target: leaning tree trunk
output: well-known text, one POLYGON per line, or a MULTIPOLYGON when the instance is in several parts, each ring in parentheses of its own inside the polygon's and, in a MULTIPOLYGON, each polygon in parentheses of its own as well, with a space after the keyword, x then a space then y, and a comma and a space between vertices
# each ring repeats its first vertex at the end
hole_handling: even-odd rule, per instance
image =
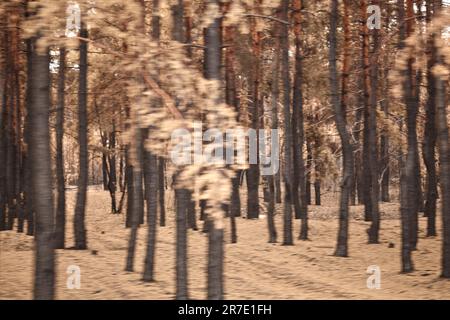
POLYGON ((63 144, 64 124, 65 92, 65 69, 66 51, 64 47, 61 47, 59 53, 60 54, 59 61, 58 84, 58 91, 57 95, 58 101, 56 119, 56 159, 57 193, 56 219, 55 222, 55 248, 63 249, 65 244, 65 224, 66 220, 65 211, 65 192, 64 169, 63 144))
MULTIPOLYGON (((79 152, 79 169, 78 186, 75 209, 74 220, 75 249, 86 249, 87 247, 86 231, 85 226, 85 217, 87 190, 88 178, 88 147, 87 118, 87 74, 88 70, 87 57, 88 46, 86 41, 81 40, 79 49, 80 53, 79 89, 78 94, 78 130, 79 152)), ((83 21, 80 32, 82 38, 88 38, 88 32, 85 24, 83 21)))
POLYGON ((50 84, 49 66, 50 58, 48 48, 46 53, 33 52, 32 75, 33 80, 29 113, 30 119, 30 150, 32 179, 33 203, 36 214, 35 251, 34 299, 42 300, 53 299, 55 294, 55 264, 54 239, 54 218, 50 140, 49 125, 50 91, 50 84))
POLYGON ((349 201, 351 190, 353 175, 353 148, 350 141, 350 136, 348 132, 344 115, 344 111, 341 107, 339 99, 338 77, 337 66, 337 34, 336 36, 338 17, 338 0, 330 0, 330 28, 329 41, 330 45, 329 58, 331 99, 331 103, 333 107, 336 126, 341 140, 343 153, 343 163, 339 215, 339 228, 337 240, 337 245, 335 253, 336 256, 344 257, 348 256, 348 229, 349 201))

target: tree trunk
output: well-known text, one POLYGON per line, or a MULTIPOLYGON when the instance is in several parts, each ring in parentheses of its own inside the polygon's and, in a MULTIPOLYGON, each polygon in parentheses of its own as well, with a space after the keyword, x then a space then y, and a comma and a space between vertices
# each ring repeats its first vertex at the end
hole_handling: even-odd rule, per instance
MULTIPOLYGON (((448 99, 446 95, 446 85, 447 79, 439 77, 437 74, 435 78, 436 104, 437 137, 440 165, 440 178, 442 206, 442 222, 443 230, 442 259, 442 277, 446 278, 450 278, 450 146, 447 107, 448 107, 448 99)), ((434 12, 436 13, 442 10, 442 1, 436 0, 434 3, 434 12)), ((443 64, 443 57, 439 54, 436 55, 436 64, 443 64)), ((439 35, 441 37, 442 30, 439 35)))
POLYGON ((55 222, 55 248, 59 249, 63 249, 65 245, 65 224, 66 220, 65 211, 65 190, 63 145, 64 125, 65 93, 65 67, 66 51, 64 47, 62 47, 59 52, 60 56, 59 59, 58 86, 57 99, 58 97, 56 120, 56 159, 57 193, 56 219, 55 222))
MULTIPOLYGON (((251 68, 251 73, 250 96, 251 101, 249 104, 249 115, 251 128, 257 132, 256 137, 258 138, 259 134, 258 132, 260 120, 260 84, 261 70, 260 66, 261 50, 261 32, 257 31, 255 18, 253 17, 250 24, 251 31, 252 49, 253 58, 251 68)), ((259 219, 259 186, 260 180, 259 157, 257 157, 257 163, 253 164, 249 164, 249 167, 246 172, 247 182, 247 219, 259 219)), ((260 2, 256 1, 255 6, 258 11, 260 2)))
POLYGON ((25 118, 24 131, 24 140, 27 147, 24 156, 24 162, 25 181, 29 181, 24 184, 25 215, 27 220, 27 235, 34 235, 34 215, 32 201, 33 195, 32 186, 29 182, 32 181, 32 174, 31 170, 32 164, 32 160, 30 155, 31 125, 31 120, 30 113, 31 115, 32 93, 33 75, 32 71, 34 43, 32 39, 26 39, 27 55, 27 76, 26 99, 26 108, 27 110, 25 118))
POLYGON ((365 221, 371 221, 373 209, 372 208, 372 187, 371 148, 370 146, 371 136, 370 99, 371 95, 370 88, 371 90, 370 81, 370 70, 371 70, 369 58, 369 33, 366 22, 367 22, 367 1, 361 1, 361 17, 362 15, 361 23, 362 45, 362 76, 364 116, 363 141, 362 161, 363 166, 362 171, 362 178, 360 182, 363 182, 359 187, 361 188, 364 202, 364 215, 365 221))
MULTIPOLYGON (((283 236, 283 245, 293 245, 293 239, 292 230, 293 226, 292 217, 292 202, 293 198, 292 189, 292 178, 293 174, 292 165, 293 161, 292 148, 291 108, 290 94, 291 88, 289 70, 289 51, 288 26, 283 24, 281 27, 280 37, 281 53, 281 76, 283 83, 284 94, 283 99, 283 107, 285 138, 284 146, 285 156, 284 181, 285 188, 284 203, 283 236)), ((281 0, 281 19, 286 21, 288 20, 289 0, 281 0)))
POLYGON ((348 257, 348 230, 349 200, 353 176, 353 170, 354 166, 353 159, 353 148, 350 141, 350 136, 346 126, 346 121, 344 115, 344 111, 341 107, 339 97, 337 62, 337 40, 338 4, 338 0, 330 0, 330 29, 329 40, 330 46, 329 57, 331 101, 334 110, 335 122, 341 141, 343 153, 343 163, 339 215, 339 228, 337 240, 337 244, 335 254, 337 256, 344 257, 348 257))
MULTIPOLYGON (((208 250, 207 299, 212 300, 219 300, 223 299, 224 290, 223 283, 224 246, 223 216, 214 215, 206 218, 211 222, 208 229, 208 250)), ((215 17, 206 30, 207 37, 205 38, 208 40, 205 44, 207 53, 205 64, 206 78, 216 81, 220 81, 221 49, 221 38, 220 34, 221 26, 221 18, 215 17)), ((219 0, 209 0, 208 5, 213 5, 218 6, 219 0)), ((220 93, 216 92, 217 104, 221 103, 220 93)), ((223 210, 223 208, 215 208, 215 210, 223 210)))
MULTIPOLYGON (((416 250, 418 239, 418 226, 419 194, 418 183, 419 167, 417 129, 418 102, 416 96, 416 76, 414 67, 415 61, 413 52, 411 52, 407 62, 408 65, 405 84, 405 97, 407 125, 408 152, 405 167, 406 171, 405 181, 406 191, 404 208, 410 216, 410 246, 411 250, 416 250)), ((406 4, 407 14, 407 22, 406 24, 408 37, 414 33, 414 9, 412 0, 407 0, 406 4)))
POLYGON ((176 300, 184 300, 188 299, 188 278, 187 255, 187 211, 188 203, 187 194, 188 190, 176 188, 175 190, 176 206, 176 300))
POLYGON ((115 150, 116 146, 116 126, 115 121, 113 118, 112 126, 112 130, 110 134, 109 141, 109 147, 110 153, 107 158, 109 163, 108 178, 108 189, 110 193, 111 201, 111 213, 117 213, 116 198, 117 181, 116 166, 116 154, 115 150))
POLYGON ((158 176, 157 159, 155 155, 148 151, 144 151, 144 170, 145 192, 145 196, 147 208, 147 225, 148 229, 146 257, 145 260, 143 278, 144 281, 154 281, 155 250, 156 244, 157 220, 157 194, 158 176))
MULTIPOLYGON (((379 33, 378 29, 373 29, 373 52, 371 52, 370 63, 370 97, 369 120, 369 138, 370 166, 371 182, 370 186, 371 208, 371 217, 372 222, 368 232, 368 244, 374 244, 378 243, 380 223, 379 200, 379 184, 378 179, 379 175, 378 156, 377 129, 378 89, 378 56, 380 48, 379 33)), ((380 5, 380 1, 376 1, 372 4, 380 5)))
MULTIPOLYGON (((88 71, 87 54, 88 46, 86 41, 81 40, 79 48, 80 54, 79 88, 78 95, 78 130, 79 152, 79 169, 78 186, 74 218, 74 226, 75 248, 80 250, 87 249, 87 244, 85 224, 85 217, 87 190, 88 178, 88 148, 87 119, 87 77, 88 71)), ((88 38, 88 32, 85 24, 83 21, 80 30, 80 36, 84 38, 88 38)))
POLYGON ((132 155, 133 159, 132 164, 132 178, 128 183, 133 185, 132 197, 130 199, 132 203, 127 209, 131 209, 131 213, 128 214, 131 220, 131 228, 128 246, 126 264, 125 270, 132 272, 134 269, 134 262, 137 238, 137 236, 139 225, 143 223, 144 208, 143 207, 142 173, 143 161, 143 129, 139 128, 138 122, 136 119, 136 114, 133 113, 132 117, 135 128, 133 128, 134 134, 134 138, 132 144, 132 155))
POLYGON ((158 198, 159 204, 160 222, 160 226, 163 227, 166 225, 165 208, 165 170, 164 172, 165 161, 163 158, 159 158, 158 163, 158 198))
MULTIPOLYGON (((436 126, 436 93, 435 89, 436 81, 432 71, 436 61, 436 51, 434 44, 435 35, 431 35, 427 42, 427 51, 428 56, 427 65, 427 88, 426 117, 423 146, 423 158, 427 173, 427 186, 425 208, 424 214, 427 218, 427 236, 429 237, 437 235, 436 230, 436 206, 438 193, 437 186, 437 177, 435 151, 437 137, 436 126)), ((432 7, 432 2, 435 0, 428 0, 426 4, 427 14, 427 23, 431 22, 433 16, 432 7)))
POLYGON ((50 92, 50 83, 49 66, 50 58, 48 50, 45 54, 33 53, 32 73, 33 79, 30 108, 29 112, 30 126, 30 149, 32 180, 33 202, 36 213, 35 254, 34 295, 34 299, 43 300, 53 299, 55 295, 55 263, 54 240, 54 216, 52 184, 51 158, 49 124, 50 92))
POLYGON ((295 57, 295 73, 293 91, 293 116, 292 116, 294 156, 294 171, 293 194, 295 198, 300 199, 300 212, 296 214, 297 218, 302 218, 301 228, 299 236, 299 240, 306 240, 308 237, 308 220, 306 196, 305 168, 303 156, 304 136, 303 96, 302 86, 303 80, 302 58, 301 28, 302 18, 301 14, 302 4, 302 0, 295 0, 293 4, 294 12, 295 57))
MULTIPOLYGON (((410 191, 408 185, 411 173, 414 170, 411 153, 414 153, 409 132, 410 128, 408 122, 408 151, 406 164, 404 163, 402 154, 400 157, 399 162, 401 166, 400 185, 400 208, 402 228, 402 248, 401 252, 402 264, 402 272, 405 273, 412 272, 414 269, 413 263, 411 257, 411 222, 412 209, 411 207, 416 201, 409 202, 408 198, 408 194, 410 191)), ((406 36, 405 31, 405 11, 404 0, 398 0, 397 4, 398 8, 398 19, 400 23, 399 28, 399 38, 400 42, 399 49, 404 49, 406 36)), ((407 90, 407 83, 410 81, 405 77, 407 76, 406 72, 403 72, 404 82, 404 91, 405 99, 407 102, 409 93, 407 90)))
POLYGON ((313 159, 311 142, 307 139, 306 143, 307 151, 306 172, 305 179, 306 179, 305 183, 306 187, 306 201, 308 205, 312 204, 311 188, 312 166, 313 159))

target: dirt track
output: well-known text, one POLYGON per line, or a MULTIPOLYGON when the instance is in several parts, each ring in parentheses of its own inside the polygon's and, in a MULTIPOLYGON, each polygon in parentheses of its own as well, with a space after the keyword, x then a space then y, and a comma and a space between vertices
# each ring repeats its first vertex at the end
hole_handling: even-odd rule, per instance
MULTIPOLYGON (((439 279, 441 242, 439 238, 426 239, 421 231, 418 250, 414 254, 414 261, 417 272, 408 275, 400 274, 400 223, 395 217, 398 209, 394 204, 382 205, 381 209, 386 217, 381 223, 380 244, 368 246, 366 231, 368 223, 357 219, 361 214, 362 207, 352 207, 353 218, 350 225, 350 258, 339 258, 332 256, 336 237, 337 222, 334 217, 337 210, 336 206, 326 206, 333 200, 320 207, 311 206, 310 241, 297 241, 293 247, 267 243, 267 229, 265 216, 258 220, 237 219, 238 244, 230 244, 226 233, 225 264, 225 298, 230 299, 450 299, 450 280, 439 279), (369 265, 378 265, 381 270, 381 289, 367 289, 366 281, 369 276, 366 272, 369 265), (389 248, 390 243, 394 243, 394 248, 389 248)), ((174 224, 172 211, 168 209, 168 226, 158 229, 156 272, 156 281, 150 284, 140 281, 144 258, 146 231, 145 227, 140 229, 135 272, 131 273, 124 271, 126 248, 129 230, 125 230, 123 216, 109 214, 109 197, 107 192, 91 189, 89 193, 87 219, 89 251, 57 250, 57 299, 173 299, 175 290, 174 283, 174 224), (81 269, 81 289, 66 289, 67 269, 68 265, 78 265, 81 269)), ((0 299, 31 299, 33 265, 32 238, 14 231, 0 232, 0 299)), ((206 283, 206 235, 198 231, 189 231, 189 291, 191 298, 204 300, 206 283)), ((74 191, 70 190, 68 194, 68 209, 69 213, 67 247, 72 246, 72 222, 74 191)), ((277 219, 278 236, 281 240, 281 207, 277 219)), ((299 221, 295 221, 294 231, 297 236, 299 229, 299 221)), ((421 218, 421 230, 425 230, 425 220, 421 218)))

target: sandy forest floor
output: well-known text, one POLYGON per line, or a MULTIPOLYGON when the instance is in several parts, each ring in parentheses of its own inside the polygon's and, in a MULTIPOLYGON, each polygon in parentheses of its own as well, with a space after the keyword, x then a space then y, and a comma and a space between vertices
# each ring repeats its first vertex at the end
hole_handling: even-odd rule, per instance
MULTIPOLYGON (((407 275, 400 274, 400 226, 397 215, 398 207, 394 204, 382 204, 383 220, 381 225, 380 244, 366 245, 368 223, 361 220, 362 206, 352 207, 352 218, 350 228, 350 258, 333 257, 337 229, 336 212, 336 198, 325 199, 325 206, 310 206, 310 241, 297 241, 293 247, 267 243, 268 236, 265 216, 258 220, 237 219, 238 244, 229 244, 229 233, 226 233, 225 264, 225 299, 450 299, 450 280, 439 279, 441 238, 424 238, 425 220, 420 218, 421 230, 418 251, 414 252, 415 272, 407 275), (381 289, 367 289, 366 281, 369 276, 366 272, 369 265, 378 265, 381 270, 381 289)), ((88 194, 87 226, 89 251, 57 250, 57 299, 173 299, 175 291, 174 274, 175 233, 172 210, 168 209, 168 226, 158 229, 156 272, 156 282, 146 284, 140 280, 143 266, 146 236, 146 227, 140 229, 135 268, 135 272, 124 272, 126 247, 129 231, 124 228, 124 216, 109 214, 109 193, 91 187, 88 194), (81 289, 67 289, 67 268, 71 265, 78 265, 81 269, 81 289)), ((0 232, 0 299, 32 299, 33 245, 32 238, 14 231, 0 232)), ((189 231, 189 292, 192 299, 204 299, 206 295, 206 255, 207 236, 199 231, 189 231)), ((69 217, 66 247, 72 246, 72 217, 75 191, 71 189, 68 193, 68 207, 69 217)), ((278 236, 281 240, 281 206, 277 218, 278 236)), ((295 220, 295 235, 299 232, 299 221, 295 220)))

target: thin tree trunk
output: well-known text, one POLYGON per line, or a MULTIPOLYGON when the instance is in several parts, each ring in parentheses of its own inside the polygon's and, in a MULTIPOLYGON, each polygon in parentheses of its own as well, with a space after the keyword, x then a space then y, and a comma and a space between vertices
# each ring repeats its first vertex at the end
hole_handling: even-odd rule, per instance
MULTIPOLYGON (((413 153, 409 131, 410 129, 408 125, 408 151, 406 164, 404 163, 402 154, 399 163, 401 165, 400 186, 400 208, 402 228, 402 248, 401 252, 402 268, 402 272, 405 273, 412 272, 414 269, 413 263, 411 257, 411 244, 410 240, 411 226, 411 210, 410 206, 417 202, 413 200, 413 203, 409 203, 408 198, 408 179, 412 179, 407 175, 415 168, 412 168, 411 157, 410 153, 413 153)), ((405 11, 404 0, 398 0, 397 4, 398 10, 398 19, 400 23, 399 28, 399 38, 400 42, 399 49, 403 49, 405 46, 404 42, 406 38, 405 23, 405 11)), ((406 88, 409 81, 406 77, 406 72, 403 72, 404 82, 404 90, 405 100, 407 100, 408 94, 406 88)))
MULTIPOLYGON (((253 100, 249 104, 249 115, 251 128, 257 132, 255 136, 259 136, 258 132, 260 120, 260 84, 261 70, 260 65, 261 51, 261 32, 257 31, 255 18, 251 18, 252 20, 250 24, 251 32, 253 63, 252 61, 251 70, 250 99, 253 100)), ((257 157, 257 163, 253 164, 251 163, 246 171, 247 183, 247 219, 259 219, 259 188, 260 180, 259 157, 257 157)), ((255 9, 259 10, 260 0, 255 1, 255 9)))
MULTIPOLYGON (((427 236, 429 237, 437 235, 436 230, 436 206, 438 193, 437 186, 437 177, 435 151, 437 137, 436 126, 436 94, 435 90, 436 80, 432 72, 432 68, 434 67, 436 60, 436 51, 434 44, 435 35, 431 35, 427 42, 428 59, 427 64, 427 92, 428 96, 426 104, 426 117, 423 147, 423 157, 427 172, 427 186, 425 208, 425 212, 424 213, 427 218, 427 236)), ((427 22, 430 23, 433 17, 432 8, 432 2, 435 0, 428 0, 426 4, 427 14, 427 22)))
POLYGON ((362 170, 362 178, 360 182, 363 182, 359 187, 361 188, 364 202, 364 217, 365 221, 371 221, 373 209, 372 208, 372 186, 371 149, 370 144, 371 136, 370 99, 371 95, 370 76, 369 43, 369 33, 366 22, 367 22, 367 1, 363 0, 361 3, 361 16, 362 52, 362 80, 363 94, 364 118, 363 139, 362 162, 363 167, 362 170))
MULTIPOLYGON (((74 220, 75 249, 84 250, 82 249, 87 249, 87 244, 85 222, 85 217, 87 190, 88 178, 88 150, 87 117, 87 77, 88 71, 87 54, 88 46, 86 41, 80 41, 79 49, 80 53, 79 89, 78 94, 78 130, 79 152, 79 169, 78 186, 75 209, 74 220)), ((85 24, 83 21, 80 30, 80 36, 84 38, 88 38, 88 32, 85 24)))
MULTIPOLYGON (((439 76, 435 76, 436 105, 437 136, 440 165, 440 179, 442 206, 442 224, 443 228, 442 259, 442 277, 446 278, 450 278, 450 146, 447 107, 448 105, 448 98, 446 95, 446 79, 439 76)), ((434 12, 436 13, 442 10, 442 1, 436 0, 434 3, 434 12)), ((436 57, 436 64, 443 64, 443 57, 438 53, 436 57)), ((438 36, 442 37, 441 32, 438 36)))
POLYGON ((311 186, 312 166, 313 162, 312 149, 311 142, 307 140, 306 143, 307 151, 306 172, 305 179, 306 179, 305 183, 306 187, 306 201, 308 205, 312 205, 311 190, 311 186))
POLYGON ((157 194, 158 176, 157 159, 155 155, 148 151, 144 151, 144 170, 145 194, 147 209, 147 223, 148 227, 147 244, 146 256, 145 260, 143 278, 144 281, 154 281, 155 250, 156 244, 157 220, 157 194))
MULTIPOLYGON (((283 245, 293 245, 293 239, 292 230, 293 226, 292 217, 292 178, 293 174, 292 165, 293 160, 292 149, 291 106, 290 96, 291 88, 289 70, 289 51, 288 26, 282 24, 280 33, 281 57, 281 76, 283 83, 284 94, 283 101, 284 126, 285 134, 285 140, 284 144, 285 158, 284 183, 285 185, 283 231, 283 245)), ((281 19, 286 21, 288 20, 289 0, 281 0, 281 19)))
MULTIPOLYGON (((380 48, 379 33, 378 29, 373 29, 373 52, 371 53, 370 66, 370 97, 369 120, 369 142, 371 183, 370 187, 371 207, 371 212, 372 222, 368 232, 368 244, 374 244, 378 243, 380 223, 379 200, 379 177, 378 154, 377 129, 378 89, 378 55, 380 48)), ((376 5, 380 5, 380 1, 373 1, 372 3, 376 5)))
POLYGON ((294 140, 293 138, 294 154, 294 172, 296 170, 293 194, 295 198, 300 199, 300 208, 301 214, 297 216, 302 219, 299 237, 300 240, 307 240, 308 236, 308 217, 306 197, 305 168, 303 156, 304 136, 303 96, 302 85, 303 81, 302 52, 301 34, 302 32, 301 28, 302 18, 301 12, 302 6, 302 0, 295 0, 293 4, 294 14, 295 53, 295 72, 293 92, 293 121, 292 123, 294 140))
MULTIPOLYGON (((405 202, 403 206, 410 216, 410 247, 413 251, 417 249, 418 235, 418 226, 419 194, 418 183, 419 167, 417 129, 418 102, 416 96, 416 76, 414 67, 415 59, 412 51, 407 61, 408 65, 405 84, 405 97, 407 124, 408 152, 406 162, 406 180, 405 184, 406 188, 405 202)), ((414 33, 414 9, 412 0, 407 0, 406 4, 407 14, 407 20, 406 24, 408 37, 414 33)))
POLYGON ((160 220, 160 226, 163 227, 166 225, 165 202, 165 170, 164 172, 165 161, 163 158, 159 158, 158 163, 158 193, 159 209, 160 217, 159 222, 160 220))
POLYGON ((64 127, 65 91, 65 67, 66 51, 64 47, 61 47, 59 53, 60 54, 59 61, 58 84, 58 98, 56 120, 56 164, 57 186, 57 199, 55 227, 55 248, 63 249, 65 245, 65 224, 66 220, 65 209, 65 191, 63 143, 64 127))
POLYGON ((27 110, 25 118, 24 131, 24 140, 27 147, 24 158, 24 162, 25 179, 28 183, 24 184, 25 215, 27 220, 27 235, 34 235, 34 215, 32 201, 33 195, 32 186, 29 182, 32 181, 32 173, 31 171, 32 161, 30 153, 31 128, 31 116, 30 118, 32 99, 32 86, 33 82, 32 75, 33 75, 32 71, 33 59, 34 41, 32 38, 26 40, 27 54, 27 77, 26 100, 26 108, 27 110))

